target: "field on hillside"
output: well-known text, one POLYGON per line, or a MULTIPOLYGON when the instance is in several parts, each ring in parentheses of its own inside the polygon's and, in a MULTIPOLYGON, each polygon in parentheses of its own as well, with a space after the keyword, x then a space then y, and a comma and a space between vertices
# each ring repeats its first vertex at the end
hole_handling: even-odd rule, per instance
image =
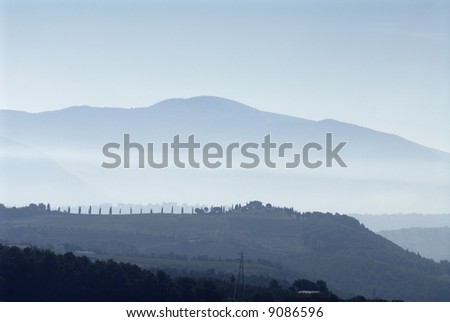
POLYGON ((244 252, 247 274, 287 280, 302 278, 327 281, 331 289, 340 295, 348 297, 360 294, 372 298, 415 300, 450 300, 450 263, 437 263, 405 250, 388 240, 364 227, 356 219, 343 215, 326 213, 301 213, 283 208, 268 208, 263 206, 256 209, 241 209, 217 215, 210 214, 198 215, 187 214, 117 215, 78 215, 53 212, 19 211, 0 211, 0 242, 12 245, 35 245, 52 249, 58 252, 70 251, 93 258, 103 259, 112 258, 118 261, 129 262, 149 268, 166 268, 181 272, 200 272, 204 274, 232 274, 237 272, 237 259, 240 252, 244 252))

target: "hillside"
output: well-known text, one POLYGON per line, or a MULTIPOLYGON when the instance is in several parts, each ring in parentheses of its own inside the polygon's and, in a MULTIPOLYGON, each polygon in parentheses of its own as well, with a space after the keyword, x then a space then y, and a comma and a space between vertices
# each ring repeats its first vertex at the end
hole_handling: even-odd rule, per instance
POLYGON ((416 253, 420 253, 422 256, 439 261, 443 260, 450 261, 450 227, 442 227, 426 228, 420 227, 422 228, 415 228, 392 230, 388 230, 380 231, 380 235, 394 242, 404 248, 416 253))
POLYGON ((45 207, 22 208, 18 209, 0 208, 0 239, 12 244, 31 244, 63 250, 68 245, 84 251, 89 251, 92 257, 105 258, 105 254, 151 267, 163 265, 183 267, 183 259, 187 268, 202 267, 201 259, 208 257, 208 267, 220 272, 222 265, 219 258, 236 258, 241 249, 248 260, 259 263, 252 268, 260 274, 277 278, 282 276, 292 281, 299 277, 315 280, 322 279, 327 281, 331 290, 345 297, 360 295, 372 298, 439 301, 450 300, 450 265, 446 263, 436 263, 404 249, 367 229, 355 219, 344 215, 325 213, 300 213, 291 209, 260 206, 252 208, 244 207, 218 215, 169 214, 117 215, 76 215, 45 211, 45 207), (172 259, 164 263, 154 255, 173 253, 172 259), (197 256, 197 262, 186 260, 197 256))

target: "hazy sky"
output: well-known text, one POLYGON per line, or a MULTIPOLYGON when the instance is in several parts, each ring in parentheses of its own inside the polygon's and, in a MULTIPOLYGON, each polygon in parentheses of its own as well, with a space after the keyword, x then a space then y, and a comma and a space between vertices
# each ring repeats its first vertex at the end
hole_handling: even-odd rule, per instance
POLYGON ((109 1, 103 0, 81 1, 40 1, 0 0, 0 108, 33 111, 51 110, 74 105, 111 106, 148 106, 166 98, 214 95, 233 99, 261 109, 315 120, 331 118, 397 134, 426 145, 450 151, 450 14, 450 1, 245 1, 187 1, 109 1))

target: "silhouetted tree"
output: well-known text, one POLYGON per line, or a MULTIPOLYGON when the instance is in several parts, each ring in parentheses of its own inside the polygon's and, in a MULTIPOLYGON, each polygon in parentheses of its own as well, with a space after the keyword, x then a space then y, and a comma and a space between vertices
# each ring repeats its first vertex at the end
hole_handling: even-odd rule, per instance
POLYGON ((102 212, 102 208, 100 207, 99 207, 99 214, 100 216, 102 212))
POLYGON ((79 206, 78 211, 79 216, 81 213, 81 206, 79 206))
POLYGON ((46 209, 47 212, 50 212, 51 211, 50 204, 47 204, 46 209))
POLYGON ((89 206, 88 213, 90 216, 92 212, 92 206, 89 206))
POLYGON ((276 289, 281 289, 281 287, 278 280, 274 279, 273 278, 269 284, 269 288, 271 289, 278 290, 276 289))
POLYGON ((295 281, 294 282, 292 286, 298 291, 319 291, 318 288, 317 284, 311 281, 304 279, 299 279, 295 281))
POLYGON ((318 290, 319 291, 323 293, 328 294, 329 292, 329 290, 325 281, 321 280, 318 280, 316 283, 318 290))
POLYGON ((46 207, 43 203, 39 203, 38 208, 40 212, 45 212, 46 208, 46 207))
POLYGON ((109 211, 109 215, 112 215, 112 206, 110 206, 109 211))
POLYGON ((195 208, 195 213, 201 215, 199 214, 204 214, 205 212, 205 210, 200 208, 195 208))
POLYGON ((181 210, 181 214, 184 214, 184 207, 182 207, 181 210))

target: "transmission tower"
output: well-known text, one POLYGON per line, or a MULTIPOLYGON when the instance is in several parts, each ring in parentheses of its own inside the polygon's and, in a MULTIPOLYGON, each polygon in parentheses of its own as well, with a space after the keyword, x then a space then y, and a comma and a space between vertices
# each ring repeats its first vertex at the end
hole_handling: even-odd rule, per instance
POLYGON ((233 300, 236 301, 245 301, 245 285, 244 264, 244 256, 243 251, 241 251, 240 256, 239 263, 239 267, 237 277, 235 281, 234 297, 233 300))

